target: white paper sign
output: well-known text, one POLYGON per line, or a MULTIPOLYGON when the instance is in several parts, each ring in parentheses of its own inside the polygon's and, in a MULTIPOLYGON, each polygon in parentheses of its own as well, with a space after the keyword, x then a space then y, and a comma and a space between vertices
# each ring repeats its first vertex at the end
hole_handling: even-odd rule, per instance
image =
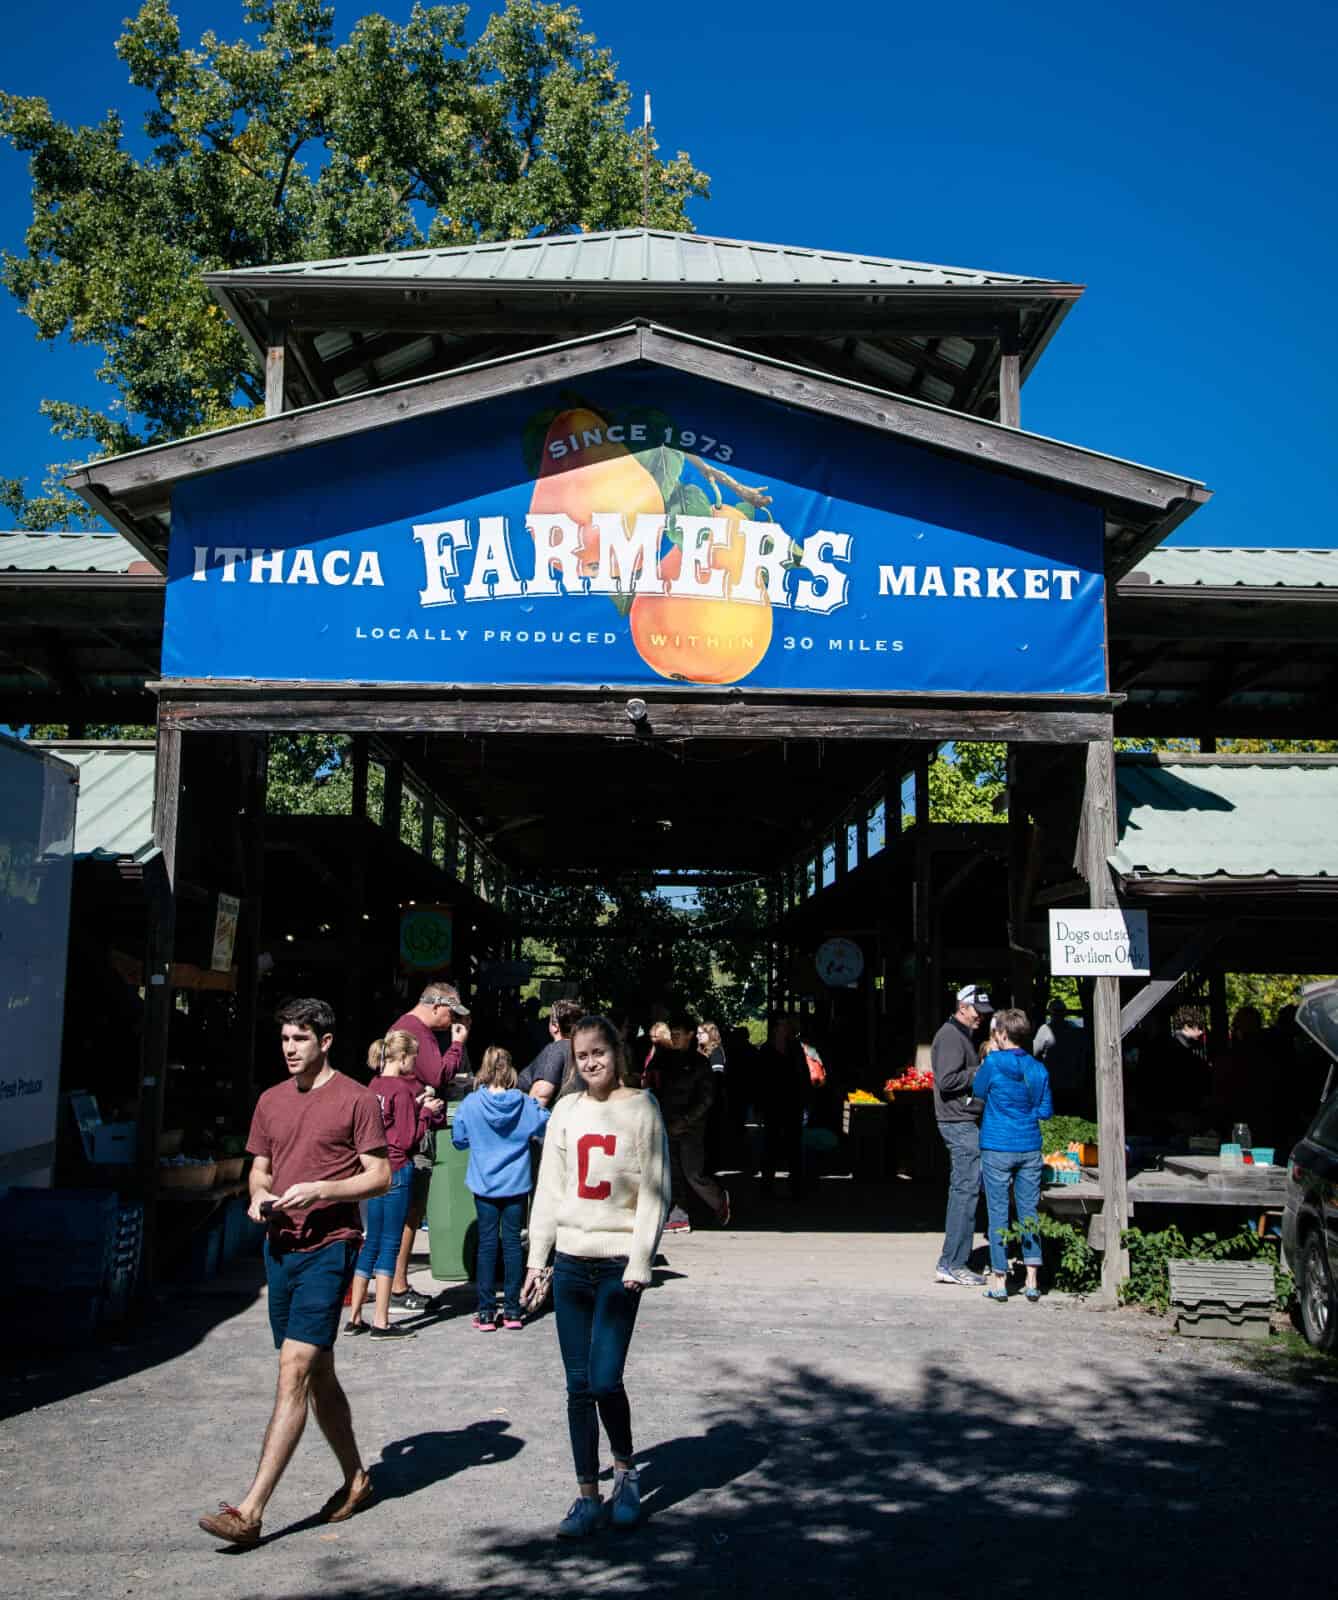
POLYGON ((239 898, 220 892, 217 897, 217 909, 211 960, 211 970, 225 972, 230 970, 232 965, 241 903, 239 898))
POLYGON ((1057 976, 1150 976, 1148 914, 1144 911, 1126 911, 1115 909, 1086 909, 1070 911, 1049 911, 1051 973, 1057 976))

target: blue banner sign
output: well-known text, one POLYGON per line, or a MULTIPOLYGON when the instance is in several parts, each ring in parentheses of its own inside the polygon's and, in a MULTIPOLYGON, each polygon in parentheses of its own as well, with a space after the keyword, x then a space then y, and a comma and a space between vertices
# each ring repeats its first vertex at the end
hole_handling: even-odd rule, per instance
POLYGON ((1087 694, 1105 691, 1102 511, 1085 502, 873 432, 680 374, 641 367, 582 379, 579 391, 528 391, 221 471, 175 488, 163 665, 165 677, 405 684, 646 686, 736 684, 773 690, 1087 694))

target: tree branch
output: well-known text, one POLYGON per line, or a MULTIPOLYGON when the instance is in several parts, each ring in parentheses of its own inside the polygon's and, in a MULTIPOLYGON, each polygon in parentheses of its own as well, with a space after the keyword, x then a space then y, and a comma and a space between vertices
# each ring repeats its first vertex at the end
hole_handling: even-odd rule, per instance
POLYGON ((284 192, 291 168, 297 154, 305 141, 300 139, 286 152, 278 178, 272 203, 273 209, 277 210, 281 204, 284 192))
POLYGON ((759 509, 772 505, 773 498, 767 491, 767 486, 753 486, 745 485, 725 471, 695 455, 688 454, 687 458, 698 471, 712 484, 725 484, 744 502, 759 509))

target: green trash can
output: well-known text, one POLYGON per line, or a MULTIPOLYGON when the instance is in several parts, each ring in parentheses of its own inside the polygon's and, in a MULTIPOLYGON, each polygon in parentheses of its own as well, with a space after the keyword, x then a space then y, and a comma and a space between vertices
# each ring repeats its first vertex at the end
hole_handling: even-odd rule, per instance
POLYGON ((429 1236, 430 1265, 433 1278, 444 1283, 473 1280, 477 1257, 477 1223, 473 1196, 465 1184, 469 1152, 457 1150, 451 1142, 449 1129, 458 1108, 457 1102, 447 1108, 447 1125, 437 1131, 435 1160, 431 1178, 426 1213, 429 1236))

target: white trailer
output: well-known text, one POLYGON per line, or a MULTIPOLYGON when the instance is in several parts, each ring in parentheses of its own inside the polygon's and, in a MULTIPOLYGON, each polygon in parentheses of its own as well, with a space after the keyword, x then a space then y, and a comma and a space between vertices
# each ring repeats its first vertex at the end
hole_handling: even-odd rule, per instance
POLYGON ((55 1155, 78 778, 76 767, 0 733, 0 1185, 48 1186, 55 1155))

